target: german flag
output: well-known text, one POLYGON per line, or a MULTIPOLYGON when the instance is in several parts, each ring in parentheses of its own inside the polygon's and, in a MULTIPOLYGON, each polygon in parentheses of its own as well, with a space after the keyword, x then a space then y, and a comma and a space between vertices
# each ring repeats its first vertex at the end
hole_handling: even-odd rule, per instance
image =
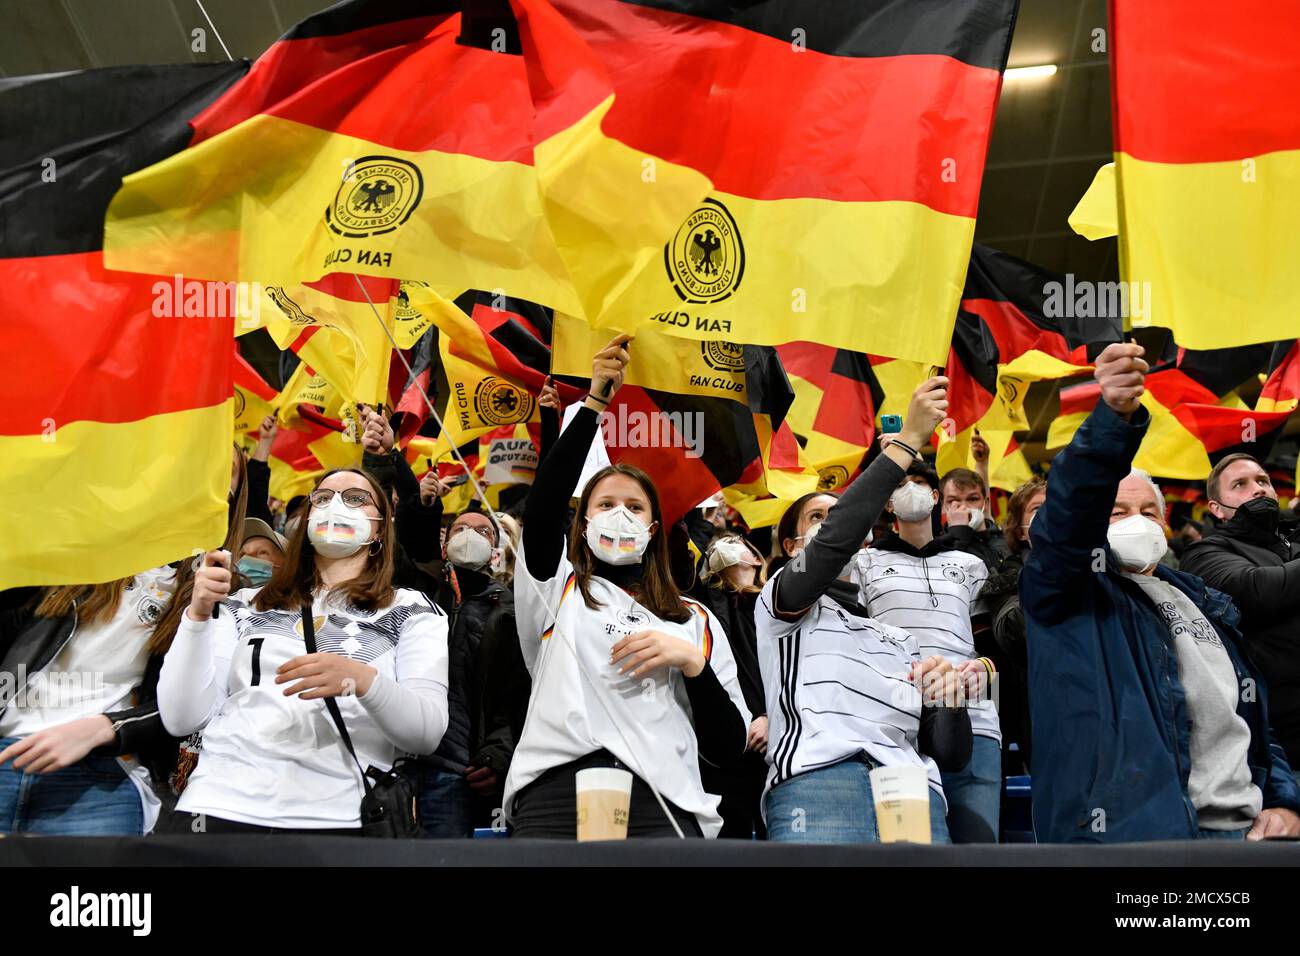
POLYGON ((578 232, 606 258, 600 274, 621 276, 652 255, 709 188, 702 175, 658 161, 654 186, 630 192, 625 175, 638 174, 645 155, 609 141, 600 125, 612 97, 598 62, 545 0, 476 5, 475 14, 461 13, 461 2, 382 3, 351 0, 303 22, 269 50, 227 101, 199 121, 195 144, 183 154, 129 179, 108 212, 106 250, 111 268, 247 280, 288 286, 342 271, 395 279, 435 281, 449 288, 496 288, 578 314, 582 309, 552 235, 553 225, 578 232), (535 166, 535 155, 548 157, 545 174, 535 166))
POLYGON ((276 411, 277 393, 236 349, 234 356, 233 374, 234 394, 234 424, 236 439, 247 447, 257 443, 260 424, 263 419, 276 411))
MULTIPOLYGON (((793 3, 786 0, 553 0, 606 67, 616 95, 603 129, 620 142, 709 176, 714 191, 675 227, 661 253, 593 323, 629 331, 649 320, 682 337, 773 345, 789 342, 795 325, 802 340, 938 364, 947 353, 971 245, 985 155, 1017 7, 1017 0, 951 0, 945 3, 881 0, 793 3)), ((601 253, 580 236, 569 244, 557 233, 570 273, 581 273, 574 261, 601 253)))
POLYGON ((233 424, 232 379, 234 313, 219 309, 191 315, 175 296, 172 275, 121 275, 104 271, 101 242, 104 211, 123 176, 182 149, 190 136, 189 119, 244 75, 246 63, 105 69, 0 81, 0 316, 7 359, 0 381, 0 453, 8 526, 0 542, 0 587, 110 581, 216 546, 225 538, 233 424))
POLYGON ((790 380, 795 396, 786 419, 797 438, 801 439, 804 455, 819 476, 818 489, 828 491, 844 487, 856 477, 876 435, 876 412, 884 398, 884 392, 872 370, 872 363, 887 361, 864 354, 807 342, 795 342, 777 346, 777 353, 790 380))
POLYGON ((1276 343, 1269 364, 1269 373, 1256 404, 1256 411, 1292 413, 1300 402, 1300 340, 1276 343))
MULTIPOLYGON (((709 496, 726 487, 753 496, 791 500, 817 487, 816 472, 803 467, 796 442, 784 419, 794 393, 774 349, 767 346, 726 346, 727 360, 737 367, 728 371, 714 370, 718 380, 743 379, 743 391, 704 395, 698 387, 653 388, 633 383, 647 373, 645 344, 652 333, 643 333, 633 344, 629 375, 602 419, 603 440, 611 461, 636 465, 655 478, 666 522, 675 522, 709 496)), ((682 366, 676 374, 691 378, 682 366)), ((689 346, 699 349, 702 343, 688 342, 689 346)))
MULTIPOLYGON (((1059 379, 1087 371, 1105 344, 1121 338, 1119 315, 1094 299, 1087 305, 1069 277, 1047 271, 1008 254, 976 244, 973 251, 946 369, 949 380, 949 418, 936 433, 940 474, 957 467, 973 467, 969 442, 977 428, 989 442, 991 453, 1006 445, 1014 432, 1029 429, 1022 405, 1032 382, 1059 379)), ((990 478, 998 469, 990 459, 990 478)))
POLYGON ((1300 0, 1280 0, 1259 4, 1226 4, 1212 0, 1110 0, 1113 51, 1111 57, 1122 277, 1131 283, 1150 284, 1150 314, 1133 317, 1133 326, 1155 325, 1170 328, 1180 345, 1202 350, 1295 337, 1300 296, 1294 269, 1300 250, 1300 86, 1300 0))
MULTIPOLYGON (((1151 424, 1135 459, 1134 465, 1157 476, 1198 481, 1207 477, 1214 462, 1234 452, 1246 452, 1264 461, 1291 412, 1284 400, 1275 406, 1278 410, 1264 407, 1272 401, 1262 401, 1255 411, 1245 406, 1234 394, 1223 400, 1175 366, 1158 366, 1147 374, 1142 402, 1151 414, 1151 424)), ((1048 449, 1064 447, 1100 398, 1100 388, 1094 381, 1060 390, 1060 415, 1051 423, 1047 441, 1048 449)), ((1275 370, 1271 394, 1293 394, 1299 377, 1292 363, 1284 363, 1275 370)))
POLYGON ((339 445, 340 433, 326 425, 299 418, 289 426, 279 429, 272 445, 269 463, 270 472, 269 495, 286 502, 297 496, 309 493, 328 469, 316 454, 322 452, 327 459, 331 457, 328 450, 339 445))
MULTIPOLYGON (((411 301, 429 315, 438 332, 438 349, 449 391, 443 417, 444 431, 437 441, 435 458, 497 428, 538 421, 537 397, 550 370, 552 326, 552 311, 544 306, 494 293, 472 290, 452 303, 428 288, 411 290, 411 301)), ((582 391, 566 383, 556 383, 564 402, 579 401, 582 391)))
POLYGON ((1275 358, 1280 361, 1292 343, 1264 343, 1209 350, 1193 350, 1176 346, 1171 340, 1157 364, 1171 364, 1222 400, 1248 381, 1259 381, 1262 369, 1271 370, 1276 366, 1275 358), (1277 346, 1283 346, 1280 353, 1276 351, 1277 346))

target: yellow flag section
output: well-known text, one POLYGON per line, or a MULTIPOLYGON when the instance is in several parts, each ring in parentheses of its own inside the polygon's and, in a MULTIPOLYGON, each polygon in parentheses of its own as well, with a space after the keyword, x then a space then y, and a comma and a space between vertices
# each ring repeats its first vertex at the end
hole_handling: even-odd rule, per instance
MULTIPOLYGON (((645 327, 638 332, 629 347, 630 361, 625 372, 624 384, 673 393, 732 399, 744 404, 748 401, 743 347, 722 341, 693 341, 673 337, 654 327, 645 327)), ((611 329, 594 329, 580 319, 556 313, 554 318, 552 373, 559 376, 590 377, 593 356, 619 333, 611 329)))
MULTIPOLYGON (((971 440, 977 429, 990 448, 989 475, 992 486, 1011 490, 1029 477, 1028 466, 1020 452, 1014 451, 1005 467, 1002 460, 1008 456, 1007 448, 1014 447, 1013 434, 1031 428, 1022 406, 1033 382, 1060 379, 1088 371, 1090 366, 1073 364, 1036 350, 1030 350, 997 367, 996 384, 990 401, 982 388, 964 368, 954 362, 947 370, 953 380, 950 395, 950 416, 937 430, 936 468, 940 475, 958 467, 974 469, 976 464, 971 448, 971 440)), ((954 349, 954 360, 960 354, 954 349)))
POLYGON ((258 442, 260 424, 265 417, 277 411, 277 393, 236 350, 234 357, 233 375, 234 381, 234 424, 236 440, 249 449, 258 442))
POLYGON ((385 402, 396 322, 418 325, 426 319, 410 317, 413 310, 399 301, 399 284, 393 280, 382 280, 334 273, 319 282, 292 287, 271 286, 264 290, 271 306, 266 328, 280 349, 291 349, 338 389, 346 401, 373 405, 385 402))
POLYGON ((279 396, 277 417, 282 427, 305 433, 310 436, 306 441, 306 449, 323 469, 354 467, 360 463, 362 455, 354 406, 343 399, 341 392, 304 362, 300 362, 279 396))
POLYGON ((449 388, 449 393, 443 416, 443 431, 436 441, 434 458, 439 459, 451 450, 502 426, 538 421, 538 407, 536 397, 521 383, 497 373, 494 366, 469 360, 455 353, 449 335, 439 335, 439 351, 449 388))
POLYGON ((1115 163, 1111 162, 1099 168, 1091 184, 1068 218, 1068 222, 1074 232, 1090 240, 1112 237, 1118 234, 1116 198, 1115 163))
POLYGON ((1112 70, 1122 278, 1150 290, 1150 313, 1133 317, 1133 326, 1167 326, 1181 347, 1207 350, 1295 337, 1300 327, 1300 285, 1294 275, 1300 257, 1300 115, 1300 0, 1279 0, 1266 4, 1224 4, 1214 0, 1115 0, 1112 4, 1112 70))
MULTIPOLYGON (((319 48, 319 32, 277 44, 253 70, 253 84, 236 90, 235 101, 255 101, 256 114, 225 130, 198 125, 201 141, 172 158, 127 178, 109 209, 105 247, 109 268, 289 285, 344 271, 393 279, 435 280, 450 288, 503 289, 510 295, 580 315, 583 309, 554 236, 594 254, 575 262, 591 303, 602 303, 638 267, 652 260, 710 184, 701 174, 608 139, 601 126, 614 94, 595 55, 545 0, 513 0, 523 54, 501 50, 497 43, 514 30, 475 31, 457 14, 432 18, 426 34, 414 41, 398 30, 394 44, 321 73, 331 54, 319 48)), ((331 10, 335 22, 376 4, 355 4, 353 11, 331 10)), ((379 12, 371 8, 357 27, 373 28, 379 12)))

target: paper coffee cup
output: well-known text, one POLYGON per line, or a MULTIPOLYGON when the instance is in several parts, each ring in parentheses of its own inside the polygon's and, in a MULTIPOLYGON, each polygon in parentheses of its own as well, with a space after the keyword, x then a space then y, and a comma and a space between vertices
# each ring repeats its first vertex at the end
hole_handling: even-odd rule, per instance
POLYGON ((881 843, 906 842, 930 844, 932 839, 930 820, 930 795, 927 770, 923 767, 906 766, 872 768, 869 773, 875 806, 879 835, 881 843))
POLYGON ((582 841, 605 840, 627 839, 631 791, 633 784, 633 775, 629 771, 611 768, 590 768, 576 772, 577 813, 577 840, 582 841))

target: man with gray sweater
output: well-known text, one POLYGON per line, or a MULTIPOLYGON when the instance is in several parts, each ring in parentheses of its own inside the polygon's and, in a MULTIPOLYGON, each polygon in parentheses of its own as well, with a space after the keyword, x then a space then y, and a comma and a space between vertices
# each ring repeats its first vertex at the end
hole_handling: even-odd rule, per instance
POLYGON ((1140 345, 1116 342, 1095 361, 1102 399, 1053 465, 1047 495, 1030 528, 1032 548, 1021 577, 1020 594, 1028 628, 1029 682, 1033 730, 1033 807, 1035 831, 1043 842, 1119 842, 1200 838, 1237 839, 1300 835, 1300 791, 1268 721, 1267 687, 1244 651, 1238 612, 1227 595, 1206 586, 1200 578, 1161 566, 1166 547, 1163 497, 1148 477, 1130 467, 1151 418, 1140 402, 1147 368, 1140 345))

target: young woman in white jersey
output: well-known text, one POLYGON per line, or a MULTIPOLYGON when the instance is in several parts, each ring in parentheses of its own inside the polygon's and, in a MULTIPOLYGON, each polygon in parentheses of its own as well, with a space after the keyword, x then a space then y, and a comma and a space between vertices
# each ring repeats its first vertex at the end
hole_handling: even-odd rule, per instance
POLYGON ((728 642, 716 618, 700 604, 682 597, 673 581, 658 496, 652 480, 638 469, 618 464, 599 471, 583 487, 566 548, 564 515, 598 426, 598 416, 621 383, 629 355, 621 335, 594 358, 591 392, 539 468, 526 505, 521 552, 515 566, 515 603, 520 646, 534 682, 527 717, 507 778, 504 806, 515 837, 576 838, 575 773, 589 767, 618 767, 634 773, 628 836, 673 836, 677 833, 647 784, 659 791, 684 835, 714 837, 721 826, 717 798, 701 786, 698 759, 724 765, 742 758, 749 722, 728 642))
POLYGON ((158 695, 163 723, 177 737, 203 729, 203 751, 176 808, 195 815, 195 832, 298 832, 359 833, 363 781, 322 701, 335 697, 362 766, 388 769, 400 753, 427 754, 436 748, 447 724, 447 625, 445 615, 420 592, 392 587, 394 536, 389 499, 375 479, 359 469, 328 472, 309 497, 310 512, 292 534, 285 562, 264 587, 230 594, 230 555, 211 551, 196 576, 193 596, 162 667, 158 695), (305 607, 310 607, 318 652, 306 653, 303 622, 305 607))
POLYGON ((904 473, 946 412, 946 378, 931 378, 914 392, 903 431, 839 497, 813 493, 791 505, 778 525, 777 542, 783 553, 772 561, 775 572, 762 591, 755 612, 758 652, 766 692, 769 721, 768 780, 765 809, 769 841, 838 843, 879 841, 869 770, 879 766, 913 766, 927 769, 931 791, 931 825, 933 842, 948 842, 939 767, 964 766, 970 751, 970 725, 964 710, 934 705, 955 698, 956 673, 943 657, 921 658, 916 639, 904 631, 873 621, 858 602, 857 586, 849 582, 850 564, 904 473))

